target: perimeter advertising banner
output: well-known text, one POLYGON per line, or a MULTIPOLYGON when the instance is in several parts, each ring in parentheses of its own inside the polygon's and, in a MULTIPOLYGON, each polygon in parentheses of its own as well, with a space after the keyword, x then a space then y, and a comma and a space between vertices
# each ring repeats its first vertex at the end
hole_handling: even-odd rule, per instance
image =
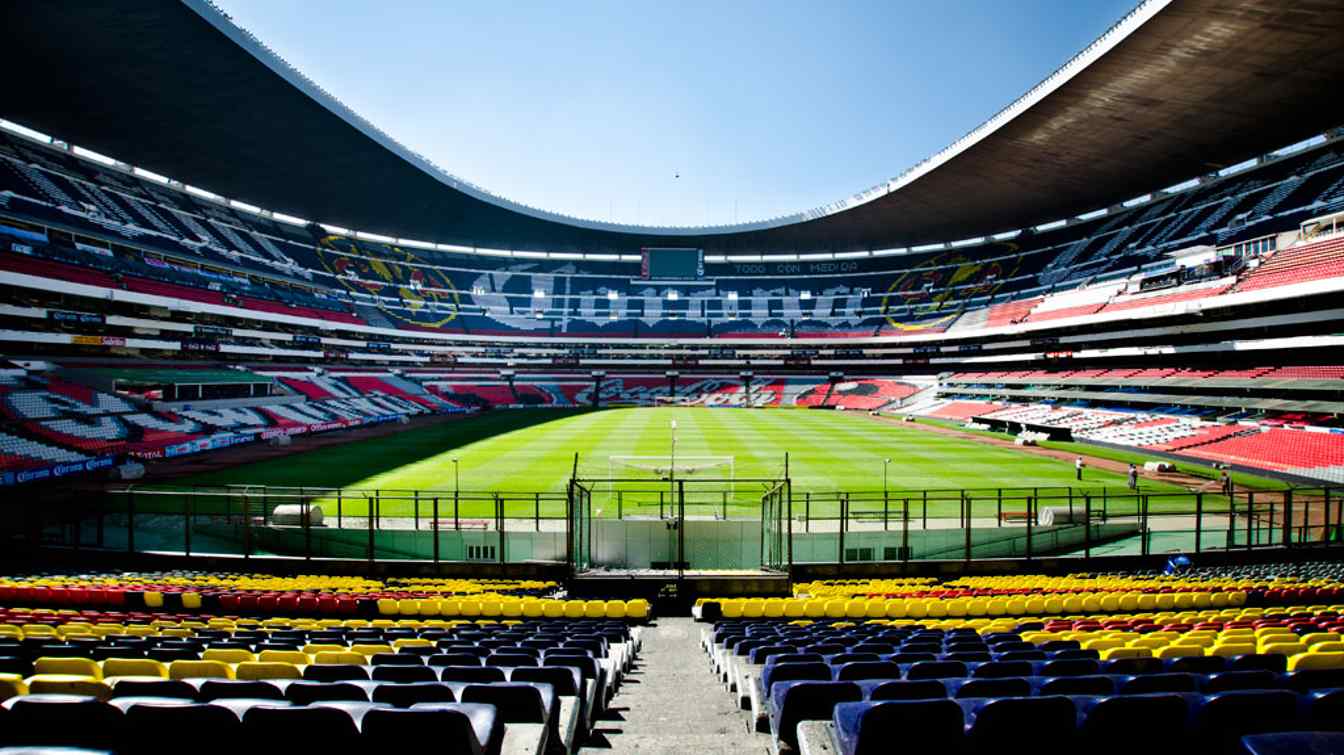
POLYGON ((41 480, 57 478, 69 475, 109 468, 114 464, 114 456, 104 456, 71 463, 64 463, 36 469, 0 473, 0 486, 8 486, 41 480))

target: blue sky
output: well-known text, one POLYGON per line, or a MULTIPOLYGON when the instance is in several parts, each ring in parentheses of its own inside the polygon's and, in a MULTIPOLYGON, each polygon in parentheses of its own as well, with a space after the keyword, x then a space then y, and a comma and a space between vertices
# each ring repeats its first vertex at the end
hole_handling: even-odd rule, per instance
POLYGON ((477 2, 312 0, 218 0, 219 5, 297 67, 391 135, 454 174, 513 200, 578 217, 653 225, 699 225, 743 222, 781 215, 828 203, 887 180, 956 139, 1034 85, 1128 12, 1134 0, 893 0, 870 2, 532 2, 477 2))

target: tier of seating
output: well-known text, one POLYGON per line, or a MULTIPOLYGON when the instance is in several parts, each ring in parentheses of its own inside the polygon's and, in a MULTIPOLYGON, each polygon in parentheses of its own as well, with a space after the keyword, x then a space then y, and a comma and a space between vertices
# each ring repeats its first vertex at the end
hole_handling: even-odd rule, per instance
POLYGON ((382 581, 353 577, 247 575, 173 572, 4 578, 0 589, 0 746, 85 747, 115 753, 179 752, 185 737, 210 740, 199 749, 212 752, 248 747, 271 752, 280 735, 343 753, 424 742, 425 736, 451 751, 475 753, 571 753, 586 739, 637 658, 647 603, 640 601, 569 601, 548 598, 558 586, 549 582, 418 578, 382 581))
MULTIPOLYGON (((997 244, 902 257, 896 286, 888 260, 864 260, 851 275, 827 280, 822 290, 805 269, 792 279, 712 274, 720 283, 674 297, 635 277, 634 260, 600 261, 555 253, 520 270, 500 261, 333 235, 318 226, 292 226, 119 172, 73 154, 3 134, 0 138, 0 192, 7 198, 5 212, 27 227, 53 223, 107 244, 94 252, 32 232, 22 236, 25 254, 0 257, 0 267, 53 279, 323 321, 472 333, 601 337, 864 336, 940 332, 968 311, 987 310, 983 322, 992 326, 1211 296, 1219 286, 1138 296, 1126 293, 1144 265, 1180 248, 1290 229, 1336 190, 1344 162, 1328 148, 1314 149, 1172 197, 1164 197, 1118 214, 1036 235, 1034 246, 1004 259, 997 244), (1112 294, 1065 306, 1071 283, 1084 281, 1112 294), (1272 214, 1260 201, 1274 196, 1272 214), (39 264, 57 264, 60 269, 36 270, 39 264)), ((1254 274, 1259 281, 1281 267, 1337 276, 1330 264, 1287 264, 1296 247, 1273 257, 1254 274)), ((1198 286, 1203 269, 1181 271, 1175 282, 1198 286)))
POLYGON ((1330 278, 1344 274, 1344 237, 1334 237, 1329 239, 1306 243, 1278 250, 1263 264, 1249 273, 1236 285, 1235 290, 1241 292, 1271 288, 1330 278))
MULTIPOLYGON (((221 409, 191 408, 178 411, 146 411, 129 399, 44 374, 10 374, 0 388, 0 415, 6 420, 0 436, 0 473, 79 463, 94 457, 164 458, 236 445, 280 433, 291 435, 363 425, 409 416, 461 410, 427 392, 419 393, 397 386, 378 376, 351 377, 353 384, 340 377, 310 375, 283 377, 281 383, 311 399, 301 403, 282 403, 221 409)), ((190 382, 190 372, 183 372, 183 381, 190 382)))
POLYGON ((1134 368, 1062 370, 1058 371, 1034 370, 970 372, 959 372, 949 376, 952 381, 998 384, 1002 381, 1019 382, 1037 380, 1047 383, 1062 380, 1076 383, 1095 378, 1107 380, 1129 380, 1146 383, 1160 383, 1165 380, 1330 380, 1344 379, 1344 366, 1324 365, 1320 366, 1270 366, 1236 369, 1134 368))
MULTIPOLYGON (((1029 576, 970 578, 941 583, 925 579, 853 580, 799 584, 800 598, 707 601, 701 605, 702 618, 713 623, 701 635, 710 667, 749 716, 748 725, 771 734, 779 753, 872 753, 889 751, 893 742, 923 749, 978 753, 1003 751, 1007 742, 1029 742, 1031 751, 1171 752, 1240 753, 1242 735, 1317 729, 1344 730, 1344 609, 1337 565, 1316 563, 1285 579, 1260 570, 1215 569, 1174 577, 1127 575, 1048 578, 1029 576), (1120 587, 1251 584, 1262 598, 1275 589, 1281 606, 1186 607, 1182 609, 1058 602, 1035 618, 1007 615, 1007 602, 1079 582, 1120 587), (1017 598, 1000 599, 1000 610, 983 616, 887 617, 869 607, 892 605, 887 598, 834 597, 940 590, 1024 590, 1017 598), (823 602, 823 613, 813 618, 794 615, 786 606, 823 602)), ((1169 593, 1144 594, 1154 600, 1169 593)))

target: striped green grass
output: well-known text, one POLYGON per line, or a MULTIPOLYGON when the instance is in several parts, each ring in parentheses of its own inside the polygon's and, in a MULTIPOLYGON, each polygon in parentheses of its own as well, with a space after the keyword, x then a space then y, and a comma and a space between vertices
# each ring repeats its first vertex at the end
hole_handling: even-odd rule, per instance
MULTIPOLYGON (((601 481, 612 472, 612 455, 666 456, 670 453, 675 419, 677 457, 732 456, 734 482, 731 486, 699 482, 696 474, 685 474, 691 503, 711 507, 726 503, 738 514, 758 506, 764 480, 783 477, 786 453, 796 502, 807 492, 819 497, 813 515, 835 512, 834 493, 847 492, 873 500, 882 496, 884 459, 892 459, 886 467, 886 489, 893 498, 911 497, 910 491, 978 489, 976 516, 993 515, 986 502, 996 488, 1111 489, 1112 495, 1124 488, 1124 476, 1090 469, 1080 487, 1070 463, 878 420, 861 413, 783 409, 762 410, 668 407, 611 409, 596 411, 530 410, 497 411, 383 437, 324 448, 175 481, 170 487, 238 485, 345 488, 381 492, 383 516, 410 516, 410 494, 395 491, 438 491, 442 515, 455 484, 453 458, 458 461, 463 516, 482 517, 495 510, 489 494, 504 491, 507 516, 529 516, 535 510, 529 496, 543 493, 542 516, 562 514, 562 498, 578 460, 579 477, 591 480, 594 505, 605 517, 616 514, 615 490, 620 489, 625 514, 655 512, 665 483, 656 481, 656 473, 626 469, 621 475, 649 477, 649 482, 617 487, 601 481)), ((364 513, 363 495, 342 494, 343 511, 354 516, 364 513)), ((931 516, 957 515, 959 501, 934 504, 931 516)), ((1174 485, 1145 483, 1145 489, 1159 494, 1181 491, 1174 485)), ((422 516, 436 493, 422 492, 422 516)), ((1163 503, 1163 507, 1186 507, 1184 498, 1163 503)))

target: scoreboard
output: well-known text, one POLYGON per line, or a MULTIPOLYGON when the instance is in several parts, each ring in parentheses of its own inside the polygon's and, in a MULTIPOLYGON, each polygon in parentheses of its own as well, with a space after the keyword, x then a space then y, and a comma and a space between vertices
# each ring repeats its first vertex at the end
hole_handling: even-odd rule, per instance
POLYGON ((641 277, 646 280, 665 280, 690 281, 704 279, 704 256, 702 248, 662 248, 646 247, 641 249, 641 277))

